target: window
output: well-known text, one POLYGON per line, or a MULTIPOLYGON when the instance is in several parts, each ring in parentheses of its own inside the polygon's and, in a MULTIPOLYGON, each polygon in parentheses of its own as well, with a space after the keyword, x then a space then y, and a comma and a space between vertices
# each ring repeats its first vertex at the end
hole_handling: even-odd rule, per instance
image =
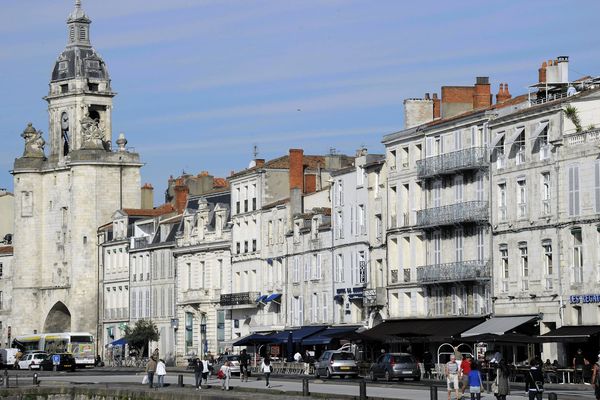
POLYGON ((484 177, 482 173, 477 173, 475 180, 476 185, 475 190, 476 188, 476 200, 479 201, 483 201, 484 199, 484 177))
POLYGON ((3 263, 0 262, 0 280, 3 276, 3 263))
POLYGON ((453 181, 455 200, 457 202, 462 202, 463 200, 463 177, 462 175, 458 175, 454 177, 454 183, 453 181))
POLYGON ((337 218, 336 235, 338 239, 342 239, 344 237, 343 232, 343 214, 341 210, 340 209, 337 213, 337 218))
POLYGON ((362 186, 364 183, 365 173, 363 168, 358 166, 356 168, 356 172, 357 186, 362 186))
POLYGON ((236 254, 240 254, 241 250, 241 244, 240 242, 236 242, 236 254))
POLYGON ((304 261, 304 281, 306 281, 310 280, 311 276, 311 266, 310 262, 306 259, 304 261))
POLYGON ((321 254, 316 254, 314 255, 313 256, 313 264, 312 272, 313 274, 312 279, 316 280, 321 279, 321 254))
POLYGON ((462 148, 462 138, 461 131, 459 130, 454 132, 454 150, 457 151, 461 150, 462 148))
POLYGON ((391 150, 388 157, 388 163, 390 166, 390 170, 396 170, 396 150, 391 150))
POLYGON ((549 121, 542 121, 541 124, 545 124, 545 126, 541 132, 538 137, 539 139, 540 153, 539 151, 540 156, 540 160, 544 160, 550 158, 550 153, 549 134, 548 136, 549 128, 549 121))
POLYGON ((293 271, 292 269, 293 275, 293 282, 295 283, 299 283, 300 281, 300 273, 299 268, 300 270, 299 262, 299 258, 297 257, 295 257, 293 261, 293 271))
POLYGON ((186 353, 187 353, 192 350, 193 342, 193 320, 194 322, 193 314, 189 312, 186 312, 185 317, 185 339, 186 353))
POLYGON ((498 215, 499 221, 505 221, 507 220, 506 197, 506 183, 502 183, 498 184, 498 205, 499 213, 498 215))
POLYGON ((433 240, 433 264, 441 264, 441 232, 439 231, 435 231, 432 236, 433 240))
POLYGON ((522 281, 522 290, 529 290, 528 283, 529 274, 528 259, 528 251, 526 242, 520 242, 519 245, 520 261, 520 265, 522 281))
POLYGON ((249 243, 248 241, 244 241, 244 253, 248 253, 249 249, 249 243))
POLYGON ((376 238, 380 241, 382 240, 383 234, 383 230, 382 219, 381 215, 375 215, 375 222, 376 238))
POLYGON ((571 232, 573 244, 572 260, 573 264, 573 278, 575 283, 583 283, 583 260, 582 237, 582 233, 581 229, 573 229, 571 232))
POLYGON ((188 262, 187 264, 186 262, 187 280, 187 289, 190 290, 193 288, 192 277, 192 267, 190 262, 188 262))
POLYGON ((81 41, 85 41, 86 39, 86 31, 84 27, 79 27, 79 40, 81 41))
POLYGON ((327 292, 323 292, 322 295, 322 300, 321 304, 322 308, 322 321, 324 322, 328 322, 328 294, 327 292))
POLYGON ((357 234, 362 234, 362 235, 366 234, 366 229, 365 210, 365 206, 363 205, 359 205, 358 208, 358 213, 357 217, 358 221, 358 225, 359 229, 357 230, 357 234))
POLYGON ((4 309, 3 298, 3 293, 4 292, 0 291, 0 310, 3 310, 4 309))
POLYGON ((444 313, 444 289, 441 287, 431 288, 432 295, 433 307, 433 311, 434 315, 443 315, 444 313))
POLYGON ((433 199, 432 198, 433 206, 434 207, 440 207, 441 205, 441 191, 442 183, 441 179, 438 179, 433 182, 433 189, 432 193, 433 199))
POLYGON ((343 256, 342 254, 338 254, 336 255, 335 274, 335 282, 339 283, 344 281, 344 273, 343 256))
POLYGON ((484 228, 482 227, 477 227, 477 260, 482 262, 485 258, 484 234, 484 228))
POLYGON ((464 232, 462 228, 456 228, 455 231, 454 239, 455 243, 454 242, 455 248, 455 261, 458 262, 462 262, 463 260, 464 235, 464 232))
POLYGON ((500 267, 503 281, 502 284, 502 291, 504 292, 508 291, 509 268, 508 255, 508 247, 505 245, 500 245, 500 267))
POLYGON ((527 215, 527 187, 525 179, 518 179, 517 182, 517 208, 518 206, 517 214, 519 218, 525 218, 527 215))
MULTIPOLYGON (((504 146, 505 148, 504 142, 504 138, 502 138, 498 143, 494 149, 494 150, 496 154, 496 167, 497 169, 501 169, 505 168, 506 164, 506 160, 504 146)), ((504 131, 497 134, 500 135, 504 135, 504 131)))
POLYGON ((516 128, 522 130, 521 134, 515 139, 514 145, 516 148, 516 160, 515 160, 517 165, 523 164, 525 161, 525 136, 524 129, 522 128, 516 128))
POLYGON ((575 164, 568 167, 568 203, 569 207, 568 211, 570 216, 575 216, 579 215, 580 211, 579 192, 579 165, 575 164))
POLYGON ((218 310, 217 313, 217 341, 224 341, 225 339, 225 310, 218 310))
POLYGON ((545 289, 549 290, 553 289, 553 264, 552 245, 550 240, 546 240, 542 242, 544 263, 544 269, 546 277, 545 282, 545 289))
POLYGON ((409 147, 403 147, 402 150, 401 156, 402 168, 408 168, 409 164, 409 147))
POLYGON ((549 215, 550 213, 551 186, 550 183, 550 172, 544 172, 541 174, 542 186, 542 211, 543 215, 549 215))
POLYGON ((343 206, 344 202, 343 193, 343 184, 342 180, 339 180, 337 186, 337 191, 338 197, 337 195, 338 204, 339 206, 343 206))
POLYGON ((268 241, 267 241, 269 245, 272 245, 273 243, 273 221, 271 220, 269 221, 268 222, 268 232, 267 230, 268 241))
POLYGON ((311 300, 311 322, 314 323, 320 322, 318 321, 319 307, 319 297, 318 293, 312 293, 311 300))
POLYGON ((252 251, 255 252, 257 251, 257 241, 256 239, 252 239, 252 251))

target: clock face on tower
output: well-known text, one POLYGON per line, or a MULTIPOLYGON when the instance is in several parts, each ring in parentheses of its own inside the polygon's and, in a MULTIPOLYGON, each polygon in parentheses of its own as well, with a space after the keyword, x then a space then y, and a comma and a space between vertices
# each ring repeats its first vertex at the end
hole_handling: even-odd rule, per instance
POLYGON ((64 131, 68 131, 69 129, 69 118, 67 113, 65 112, 63 112, 61 116, 61 130, 64 131))

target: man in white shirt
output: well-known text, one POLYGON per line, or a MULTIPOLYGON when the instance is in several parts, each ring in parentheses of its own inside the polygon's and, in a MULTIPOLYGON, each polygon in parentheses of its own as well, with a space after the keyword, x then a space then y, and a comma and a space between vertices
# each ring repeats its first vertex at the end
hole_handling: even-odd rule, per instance
POLYGON ((456 399, 461 399, 459 388, 459 382, 461 378, 462 371, 459 363, 458 363, 454 354, 450 354, 450 362, 446 363, 445 370, 445 374, 447 381, 448 400, 451 400, 451 394, 454 389, 456 395, 456 399))
POLYGON ((296 352, 294 356, 294 360, 297 362, 301 362, 302 360, 302 354, 301 356, 300 352, 296 352))

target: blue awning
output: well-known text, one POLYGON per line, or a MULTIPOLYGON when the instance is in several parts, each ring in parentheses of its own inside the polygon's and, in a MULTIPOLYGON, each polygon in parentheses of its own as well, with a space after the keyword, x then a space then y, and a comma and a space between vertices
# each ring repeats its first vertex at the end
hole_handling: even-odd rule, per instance
POLYGON ((256 303, 262 302, 269 296, 267 295, 263 295, 259 296, 256 300, 256 303))
POLYGON ((232 346, 245 346, 250 345, 261 344, 272 343, 273 337, 272 333, 266 334, 262 334, 256 333, 247 336, 233 343, 232 346))
POLYGON ((270 295, 266 298, 265 302, 268 302, 277 300, 282 297, 282 294, 275 293, 270 295))
POLYGON ((329 344, 332 340, 337 339, 343 339, 350 336, 349 334, 354 333, 360 326, 350 326, 348 327, 332 327, 317 333, 302 340, 302 345, 322 345, 329 344))
POLYGON ((127 340, 124 337, 110 343, 111 345, 116 346, 125 346, 123 345, 127 344, 127 340))
POLYGON ((324 330, 328 327, 324 325, 320 325, 318 326, 308 326, 302 327, 298 329, 288 330, 283 331, 273 335, 273 339, 272 343, 287 343, 288 341, 289 332, 292 331, 292 343, 299 343, 305 338, 309 336, 324 330))

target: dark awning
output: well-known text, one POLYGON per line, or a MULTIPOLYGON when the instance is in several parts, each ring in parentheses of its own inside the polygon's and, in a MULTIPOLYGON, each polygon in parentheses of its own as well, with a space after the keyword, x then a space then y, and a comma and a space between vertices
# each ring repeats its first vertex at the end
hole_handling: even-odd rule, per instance
POLYGON ((285 330, 276 334, 272 336, 273 341, 272 339, 271 343, 287 343, 288 341, 289 332, 292 332, 292 342, 297 343, 301 342, 304 338, 324 330, 328 327, 324 325, 319 325, 317 326, 307 326, 299 328, 300 329, 285 330))
POLYGON ((571 342, 575 341, 580 342, 586 342, 592 335, 596 335, 600 333, 600 325, 578 325, 576 326, 563 326, 545 334, 539 336, 540 339, 545 342, 571 342))
POLYGON ((310 345, 329 344, 332 340, 337 339, 345 339, 349 340, 352 338, 352 334, 360 327, 358 326, 351 326, 347 327, 331 327, 324 330, 308 337, 302 340, 302 345, 310 345))
POLYGON ((123 345, 127 344, 127 340, 124 338, 120 338, 110 343, 110 345, 117 346, 125 346, 123 345))
POLYGON ((262 302, 267 299, 268 295, 263 295, 259 296, 256 300, 256 303, 262 302))
POLYGON ((264 300, 265 304, 266 302, 275 301, 282 297, 282 294, 276 293, 270 295, 264 300))
POLYGON ((258 344, 262 344, 271 343, 273 339, 273 334, 261 334, 255 333, 240 339, 232 344, 232 346, 245 346, 258 344))
POLYGON ((462 333, 460 337, 469 339, 473 337, 484 335, 489 335, 500 336, 510 331, 511 332, 518 327, 534 320, 539 320, 539 315, 521 315, 501 316, 493 317, 462 333))
POLYGON ((463 332, 484 321, 484 317, 454 317, 452 318, 426 318, 387 320, 369 330, 362 332, 363 335, 387 342, 402 339, 408 339, 426 341, 441 341, 458 337, 463 332))

